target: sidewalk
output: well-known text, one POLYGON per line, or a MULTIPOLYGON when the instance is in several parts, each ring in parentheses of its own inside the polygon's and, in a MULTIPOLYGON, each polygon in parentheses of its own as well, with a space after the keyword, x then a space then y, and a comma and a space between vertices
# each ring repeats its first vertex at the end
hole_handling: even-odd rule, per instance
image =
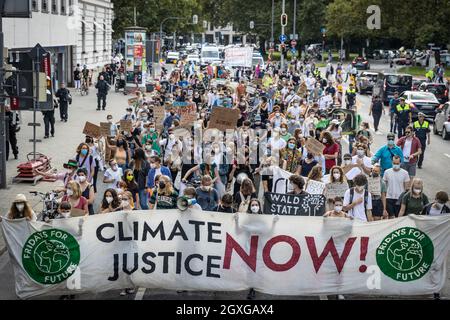
MULTIPOLYGON (((130 96, 124 96, 122 92, 115 93, 113 88, 108 94, 106 111, 96 111, 97 98, 95 88, 91 87, 88 96, 80 96, 80 94, 75 92, 73 88, 69 88, 73 97, 73 104, 69 106, 69 114, 68 123, 60 122, 59 109, 55 109, 55 138, 43 139, 44 135, 44 131, 43 116, 41 112, 37 112, 36 116, 37 122, 41 123, 41 127, 37 127, 37 138, 43 141, 37 144, 36 151, 51 157, 51 166, 59 171, 63 169, 62 165, 69 159, 74 157, 76 153, 76 149, 80 142, 84 142, 85 137, 82 133, 85 122, 89 121, 94 123, 105 122, 108 114, 112 114, 114 121, 118 121, 125 113, 125 109, 128 105, 127 100, 130 96)), ((46 192, 62 185, 61 181, 53 182, 40 182, 35 186, 28 182, 24 182, 12 184, 13 177, 17 175, 17 165, 27 161, 27 154, 33 151, 33 146, 29 139, 32 139, 33 133, 32 128, 26 125, 33 120, 33 112, 27 111, 21 111, 21 130, 17 134, 19 153, 19 157, 16 161, 12 155, 7 163, 7 178, 8 188, 1 191, 2 196, 0 200, 0 215, 3 216, 7 214, 14 198, 18 193, 23 193, 33 206, 35 213, 41 212, 42 208, 38 198, 33 198, 28 192, 35 190, 46 192)), ((6 249, 4 243, 3 236, 0 231, 0 255, 6 249)), ((101 189, 99 189, 98 197, 102 196, 101 189)), ((102 185, 100 176, 98 185, 102 185)))

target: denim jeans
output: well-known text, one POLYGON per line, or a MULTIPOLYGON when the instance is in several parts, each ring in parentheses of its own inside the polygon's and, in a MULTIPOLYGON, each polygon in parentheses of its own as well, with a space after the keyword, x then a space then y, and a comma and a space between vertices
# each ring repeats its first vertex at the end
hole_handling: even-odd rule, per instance
POLYGON ((141 210, 147 210, 149 209, 148 204, 148 195, 146 189, 143 189, 138 191, 139 197, 139 199, 141 210))

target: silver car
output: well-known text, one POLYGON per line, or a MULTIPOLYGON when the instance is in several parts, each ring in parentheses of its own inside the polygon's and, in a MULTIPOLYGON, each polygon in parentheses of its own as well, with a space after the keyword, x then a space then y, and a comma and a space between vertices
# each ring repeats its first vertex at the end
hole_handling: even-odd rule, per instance
POLYGON ((438 109, 438 111, 436 114, 435 122, 433 128, 433 133, 437 135, 440 134, 444 140, 449 140, 450 138, 450 102, 445 103, 442 108, 438 109))

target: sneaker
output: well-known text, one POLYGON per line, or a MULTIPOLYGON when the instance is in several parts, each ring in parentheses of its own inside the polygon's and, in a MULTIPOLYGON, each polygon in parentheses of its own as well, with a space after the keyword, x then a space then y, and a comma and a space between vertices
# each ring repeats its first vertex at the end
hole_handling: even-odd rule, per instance
POLYGON ((44 139, 48 139, 50 137, 48 136, 44 136, 44 139))
POLYGON ((125 290, 127 294, 133 294, 135 291, 135 289, 131 288, 129 289, 127 289, 125 290))
POLYGON ((338 300, 345 300, 345 299, 344 295, 338 295, 338 300))
POLYGON ((120 293, 120 296, 125 296, 127 294, 126 290, 122 290, 120 293))
POLYGON ((253 300, 255 299, 256 293, 254 289, 250 289, 248 294, 247 296, 247 300, 253 300))
POLYGON ((436 300, 440 300, 440 294, 438 293, 434 293, 433 295, 433 299, 436 300))

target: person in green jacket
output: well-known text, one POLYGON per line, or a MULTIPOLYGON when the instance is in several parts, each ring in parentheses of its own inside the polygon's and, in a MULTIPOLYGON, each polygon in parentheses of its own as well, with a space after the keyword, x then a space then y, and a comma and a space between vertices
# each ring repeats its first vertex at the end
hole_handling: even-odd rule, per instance
POLYGON ((157 131, 154 123, 150 123, 143 126, 145 130, 142 135, 142 145, 145 145, 148 140, 154 141, 153 142, 153 149, 159 156, 161 153, 161 149, 159 144, 158 143, 158 139, 159 135, 157 131))

